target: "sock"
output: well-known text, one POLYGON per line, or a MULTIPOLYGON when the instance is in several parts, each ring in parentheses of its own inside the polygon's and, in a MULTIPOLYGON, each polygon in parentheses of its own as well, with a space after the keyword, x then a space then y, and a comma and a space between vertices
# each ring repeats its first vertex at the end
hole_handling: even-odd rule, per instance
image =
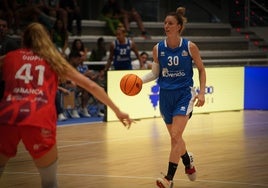
POLYGON ((56 173, 57 173, 57 159, 56 161, 47 167, 42 168, 38 168, 39 173, 40 173, 42 188, 58 188, 56 173))
POLYGON ((186 168, 190 168, 190 165, 191 161, 190 163, 190 158, 187 151, 186 152, 185 154, 181 156, 182 160, 183 163, 186 168))
POLYGON ((173 178, 176 172, 178 165, 178 164, 170 162, 169 163, 168 168, 168 172, 166 176, 165 177, 166 179, 170 181, 171 180, 173 180, 173 178))

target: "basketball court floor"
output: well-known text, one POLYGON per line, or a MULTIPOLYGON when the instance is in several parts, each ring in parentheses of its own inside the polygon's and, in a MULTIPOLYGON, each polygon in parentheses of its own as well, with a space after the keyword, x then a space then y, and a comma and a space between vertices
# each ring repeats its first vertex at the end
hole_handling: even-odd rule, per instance
MULTIPOLYGON (((59 157, 58 175, 59 187, 64 188, 75 188, 79 187, 88 188, 151 188, 156 187, 155 180, 157 177, 161 177, 161 172, 166 173, 170 143, 168 133, 161 118, 153 118, 137 120, 130 129, 127 129, 118 122, 100 123, 85 123, 78 125, 59 126, 57 136, 58 141, 59 157)), ((203 114, 194 114, 187 126, 184 135, 185 140, 189 151, 193 152, 198 173, 198 179, 194 182, 190 182, 185 175, 182 164, 180 164, 174 180, 174 188, 264 188, 268 186, 268 111, 231 111, 203 114)), ((17 156, 10 160, 0 181, 0 188, 40 188, 40 179, 31 159, 21 144, 17 156)))

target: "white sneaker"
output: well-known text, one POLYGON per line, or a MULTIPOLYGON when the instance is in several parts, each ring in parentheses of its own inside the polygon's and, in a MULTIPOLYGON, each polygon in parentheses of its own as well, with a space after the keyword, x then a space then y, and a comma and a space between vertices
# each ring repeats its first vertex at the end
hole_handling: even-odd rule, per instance
POLYGON ((67 120, 67 119, 63 113, 60 113, 58 116, 58 121, 63 121, 67 120))
POLYGON ((104 117, 104 113, 100 112, 98 114, 99 117, 104 117))
POLYGON ((194 160, 193 155, 192 153, 188 152, 188 154, 190 158, 190 168, 185 168, 185 172, 187 175, 190 181, 194 181, 196 180, 197 174, 194 164, 194 160))
POLYGON ((80 117, 77 110, 75 109, 73 110, 72 110, 71 114, 70 114, 72 118, 80 118, 80 117))
POLYGON ((83 108, 81 111, 81 114, 85 117, 91 117, 91 116, 88 112, 87 108, 83 108))
POLYGON ((156 183, 156 185, 160 188, 173 188, 173 181, 169 181, 165 178, 164 177, 162 178, 157 178, 156 183))

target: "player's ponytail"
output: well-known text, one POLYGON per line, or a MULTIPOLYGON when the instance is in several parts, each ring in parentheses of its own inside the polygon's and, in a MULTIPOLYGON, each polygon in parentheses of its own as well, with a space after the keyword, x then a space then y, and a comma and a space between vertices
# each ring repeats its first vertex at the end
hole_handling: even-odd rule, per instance
POLYGON ((178 22, 181 26, 181 30, 178 32, 182 33, 183 29, 184 30, 186 22, 187 22, 187 18, 185 16, 185 11, 186 11, 185 7, 179 7, 176 9, 176 13, 178 18, 178 22))

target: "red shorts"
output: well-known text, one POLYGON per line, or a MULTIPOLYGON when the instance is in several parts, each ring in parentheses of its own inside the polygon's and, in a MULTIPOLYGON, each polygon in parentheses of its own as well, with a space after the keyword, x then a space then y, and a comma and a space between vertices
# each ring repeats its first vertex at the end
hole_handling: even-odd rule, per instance
POLYGON ((51 130, 43 128, 31 126, 15 126, 5 125, 7 126, 0 125, 0 153, 10 158, 15 156, 17 152, 17 147, 21 139, 25 147, 33 158, 36 159, 41 157, 45 154, 55 145, 56 141, 56 128, 53 130, 51 130))

